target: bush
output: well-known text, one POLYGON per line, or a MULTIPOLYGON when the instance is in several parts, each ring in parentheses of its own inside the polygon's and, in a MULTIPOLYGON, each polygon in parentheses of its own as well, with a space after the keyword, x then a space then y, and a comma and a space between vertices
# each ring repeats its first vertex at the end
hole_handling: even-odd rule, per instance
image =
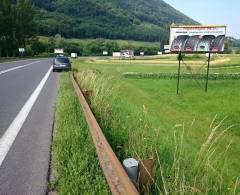
POLYGON ((38 55, 38 54, 46 52, 49 45, 47 44, 49 43, 45 43, 38 40, 34 40, 36 41, 33 41, 31 45, 31 49, 33 53, 33 55, 38 55))
POLYGON ((230 48, 226 49, 225 49, 224 53, 227 54, 232 54, 233 52, 234 51, 230 48))
POLYGON ((99 39, 95 39, 97 40, 92 40, 90 41, 84 46, 83 53, 84 56, 90 56, 92 55, 97 56, 101 56, 103 53, 103 51, 108 51, 109 55, 110 54, 115 51, 119 51, 120 49, 120 48, 117 42, 115 41, 99 39))
POLYGON ((77 53, 78 55, 82 55, 83 51, 83 46, 80 44, 69 42, 70 43, 66 42, 64 48, 65 53, 68 53, 70 55, 72 53, 77 53))
MULTIPOLYGON (((178 78, 178 74, 176 73, 145 73, 131 72, 122 73, 124 78, 133 79, 176 79, 178 78)), ((240 78, 240 73, 211 73, 213 74, 209 74, 209 80, 239 80, 240 78)), ((181 73, 180 77, 182 78, 180 79, 197 79, 202 80, 206 79, 206 75, 204 74, 195 74, 185 73, 181 73)))
POLYGON ((236 54, 240 54, 240 48, 236 50, 236 54))

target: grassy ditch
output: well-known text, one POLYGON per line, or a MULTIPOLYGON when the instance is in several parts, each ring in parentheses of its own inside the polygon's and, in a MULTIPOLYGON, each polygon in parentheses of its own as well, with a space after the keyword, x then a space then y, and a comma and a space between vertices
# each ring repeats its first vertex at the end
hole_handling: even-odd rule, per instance
MULTIPOLYGON (((186 80, 182 82, 184 90, 180 96, 175 96, 175 89, 176 81, 166 80, 130 80, 122 78, 122 72, 141 70, 141 66, 133 64, 121 65, 111 64, 111 62, 104 64, 96 60, 94 63, 86 61, 81 61, 75 62, 74 66, 77 70, 76 75, 80 85, 85 90, 92 90, 92 95, 88 100, 107 138, 120 160, 129 157, 134 157, 138 159, 143 159, 154 158, 154 170, 153 185, 149 194, 238 194, 240 190, 239 173, 240 169, 238 152, 240 147, 239 142, 239 115, 238 102, 239 92, 237 89, 239 85, 239 81, 212 81, 211 85, 211 89, 207 95, 194 82, 186 80)), ((161 70, 162 66, 154 67, 150 66, 143 69, 149 69, 157 71, 161 70)))
POLYGON ((59 92, 57 100, 56 111, 56 120, 55 133, 53 143, 53 168, 56 175, 53 181, 51 181, 50 190, 56 191, 60 194, 110 194, 107 184, 99 164, 92 139, 90 134, 81 108, 71 82, 67 73, 62 73, 59 92))

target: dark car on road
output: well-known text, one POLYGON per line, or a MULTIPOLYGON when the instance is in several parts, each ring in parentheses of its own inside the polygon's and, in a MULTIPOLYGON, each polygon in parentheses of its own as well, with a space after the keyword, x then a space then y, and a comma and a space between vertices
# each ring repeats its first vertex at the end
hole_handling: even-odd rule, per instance
POLYGON ((62 56, 57 56, 53 61, 53 72, 58 71, 56 70, 62 71, 60 70, 65 70, 70 71, 71 69, 71 64, 70 60, 66 57, 62 56))

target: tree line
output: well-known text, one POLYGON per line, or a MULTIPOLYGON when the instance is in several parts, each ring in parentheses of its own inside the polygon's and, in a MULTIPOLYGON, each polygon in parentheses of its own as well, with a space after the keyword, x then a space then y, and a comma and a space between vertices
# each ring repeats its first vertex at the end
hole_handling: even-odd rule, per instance
MULTIPOLYGON (((64 48, 66 53, 76 52, 80 55, 86 56, 89 55, 102 55, 102 51, 108 51, 110 55, 114 51, 118 51, 124 49, 133 49, 137 55, 142 51, 147 55, 153 55, 160 49, 160 45, 145 46, 144 44, 138 45, 123 45, 113 39, 144 40, 148 40, 152 41, 157 40, 163 45, 168 43, 168 32, 165 32, 162 27, 148 24, 140 24, 140 20, 135 19, 127 15, 117 9, 113 9, 111 14, 105 11, 105 7, 112 7, 112 4, 101 6, 94 1, 92 1, 102 9, 93 12, 88 4, 85 6, 76 4, 80 11, 76 13, 70 13, 70 8, 74 1, 63 1, 62 5, 52 3, 61 1, 42 0, 11 0, 0 0, 0 57, 4 57, 19 56, 18 48, 25 48, 27 56, 42 55, 48 55, 52 54, 55 47, 59 47, 64 48), (97 38, 96 40, 86 41, 84 45, 81 41, 75 42, 62 38, 62 36, 66 38, 97 38), (48 36, 47 41, 40 41, 36 35, 44 34, 48 36), (79 20, 73 18, 77 13, 79 20), (107 40, 101 38, 109 38, 114 40, 107 40), (71 18, 65 16, 73 14, 71 18), (61 15, 60 12, 65 14, 61 15)), ((231 53, 231 47, 239 47, 239 41, 230 37, 226 43, 226 53, 231 53)), ((90 2, 88 0, 84 3, 90 2)))
MULTIPOLYGON (((38 9, 32 2, 32 0, 0 0, 0 57, 12 57, 20 55, 19 54, 18 48, 25 48, 26 51, 25 55, 32 56, 46 55, 47 56, 53 54, 54 48, 64 48, 65 52, 69 54, 72 52, 75 52, 82 56, 95 55, 102 55, 102 51, 108 51, 110 55, 114 51, 118 51, 124 49, 134 49, 136 54, 143 50, 147 54, 156 54, 160 47, 152 46, 144 47, 143 44, 141 46, 131 45, 121 45, 116 41, 101 39, 92 40, 84 42, 84 44, 80 42, 72 42, 67 39, 64 39, 61 35, 65 37, 75 37, 70 34, 66 36, 58 27, 54 33, 50 34, 46 41, 43 41, 36 36, 41 34, 42 24, 36 19, 40 13, 38 9)), ((74 29, 74 25, 69 22, 70 26, 62 29, 74 29)), ((88 33, 88 38, 97 38, 89 32, 88 33)), ((84 38, 85 34, 80 31, 80 32, 84 38)), ((44 11, 42 15, 47 15, 44 11)), ((95 32, 101 32, 97 30, 94 30, 95 32)), ((58 22, 54 23, 58 25, 58 22)), ((139 30, 140 34, 142 32, 139 30)))
POLYGON ((143 52, 147 55, 156 55, 159 50, 159 46, 155 44, 146 45, 140 42, 133 44, 131 42, 127 42, 123 43, 117 40, 100 39, 96 39, 86 40, 88 39, 77 40, 65 39, 59 33, 53 37, 41 37, 32 42, 32 44, 28 45, 27 48, 28 54, 37 56, 42 55, 47 55, 45 56, 53 55, 54 48, 63 48, 65 53, 69 55, 72 53, 78 53, 79 56, 103 56, 103 51, 107 51, 110 56, 114 52, 122 50, 127 50, 129 49, 134 50, 135 54, 138 55, 143 52))
POLYGON ((14 56, 18 55, 18 48, 25 48, 28 42, 33 38, 36 33, 36 25, 34 22, 34 13, 35 15, 34 7, 31 0, 1 0, 0 3, 0 57, 4 56, 8 57, 10 56, 14 56))

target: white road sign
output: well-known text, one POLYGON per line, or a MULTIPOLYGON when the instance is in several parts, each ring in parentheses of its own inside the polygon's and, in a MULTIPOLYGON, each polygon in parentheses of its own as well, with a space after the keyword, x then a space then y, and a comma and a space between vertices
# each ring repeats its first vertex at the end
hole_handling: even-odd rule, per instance
POLYGON ((19 48, 19 52, 21 53, 25 52, 25 48, 19 48))

